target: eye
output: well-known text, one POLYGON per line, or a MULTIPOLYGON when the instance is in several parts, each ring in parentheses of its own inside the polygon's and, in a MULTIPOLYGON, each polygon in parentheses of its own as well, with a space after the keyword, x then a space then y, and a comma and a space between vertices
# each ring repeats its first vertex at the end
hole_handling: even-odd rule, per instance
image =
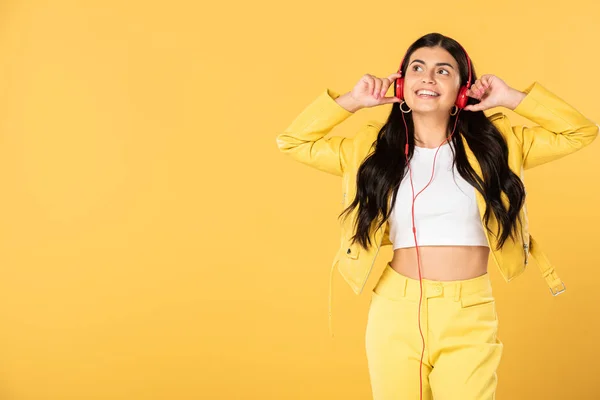
POLYGON ((412 70, 415 71, 416 71, 417 68, 421 68, 420 65, 417 65, 413 66, 412 70))
POLYGON ((449 75, 449 72, 445 69, 441 69, 439 70, 445 72, 446 75, 449 75))

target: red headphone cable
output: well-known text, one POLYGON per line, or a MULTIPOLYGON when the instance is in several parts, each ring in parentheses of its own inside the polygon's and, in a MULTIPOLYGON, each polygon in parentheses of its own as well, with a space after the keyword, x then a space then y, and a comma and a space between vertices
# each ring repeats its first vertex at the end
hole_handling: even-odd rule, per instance
POLYGON ((422 388, 423 384, 422 377, 422 367, 425 348, 425 341, 421 326, 421 307, 423 291, 422 283, 421 266, 419 247, 417 241, 414 211, 414 204, 416 199, 431 183, 434 177, 436 156, 443 144, 451 139, 455 131, 461 109, 459 109, 457 113, 453 130, 450 136, 445 139, 439 146, 435 153, 434 158, 431 177, 429 181, 421 191, 415 196, 414 191, 414 186, 412 178, 412 171, 408 157, 409 144, 408 143, 408 130, 405 118, 403 112, 402 117, 404 122, 406 135, 405 155, 406 161, 406 165, 409 170, 409 179, 411 184, 412 196, 412 204, 411 208, 412 220, 412 228, 417 256, 418 269, 420 289, 420 294, 418 310, 418 325, 422 343, 422 348, 419 371, 420 383, 420 400, 422 400, 422 388))

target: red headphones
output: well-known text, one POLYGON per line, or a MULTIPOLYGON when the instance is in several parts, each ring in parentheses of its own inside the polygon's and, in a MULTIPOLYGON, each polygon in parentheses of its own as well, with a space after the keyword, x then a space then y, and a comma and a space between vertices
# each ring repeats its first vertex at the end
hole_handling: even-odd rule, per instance
MULTIPOLYGON (((455 104, 459 109, 463 109, 467 105, 468 97, 466 93, 469 89, 471 85, 472 74, 471 69, 471 63, 470 58, 467 53, 465 49, 461 46, 461 50, 462 49, 467 59, 468 67, 468 79, 466 85, 460 86, 459 92, 455 104)), ((404 95, 403 91, 404 85, 404 77, 396 78, 395 92, 395 96, 404 101, 404 95)), ((404 57, 399 67, 398 73, 402 75, 402 70, 401 70, 404 59, 404 57)))

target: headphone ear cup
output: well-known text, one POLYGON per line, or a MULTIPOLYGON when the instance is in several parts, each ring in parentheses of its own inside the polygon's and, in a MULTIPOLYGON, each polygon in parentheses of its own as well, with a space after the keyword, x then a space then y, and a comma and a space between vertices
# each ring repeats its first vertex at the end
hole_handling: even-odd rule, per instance
POLYGON ((468 89, 467 86, 462 86, 459 91, 455 104, 459 109, 464 109, 464 108, 467 104, 468 98, 467 93, 468 89))
POLYGON ((404 78, 402 77, 397 79, 396 80, 395 93, 395 97, 399 98, 400 100, 404 100, 403 88, 404 86, 404 78))

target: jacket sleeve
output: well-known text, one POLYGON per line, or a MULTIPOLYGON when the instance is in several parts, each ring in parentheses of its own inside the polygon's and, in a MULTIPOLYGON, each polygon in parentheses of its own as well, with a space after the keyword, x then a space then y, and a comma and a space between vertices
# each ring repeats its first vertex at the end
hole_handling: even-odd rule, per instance
POLYGON ((520 125, 512 127, 513 133, 521 144, 523 156, 523 168, 527 169, 562 157, 572 153, 590 144, 598 134, 599 126, 587 118, 570 105, 535 81, 524 91, 527 95, 514 110, 514 112, 540 125, 531 127, 520 125))
POLYGON ((277 145, 280 151, 291 156, 295 160, 318 169, 335 175, 342 176, 352 147, 352 138, 337 136, 325 137, 332 129, 353 114, 334 101, 340 94, 326 88, 320 95, 301 112, 285 130, 276 137, 277 145))

